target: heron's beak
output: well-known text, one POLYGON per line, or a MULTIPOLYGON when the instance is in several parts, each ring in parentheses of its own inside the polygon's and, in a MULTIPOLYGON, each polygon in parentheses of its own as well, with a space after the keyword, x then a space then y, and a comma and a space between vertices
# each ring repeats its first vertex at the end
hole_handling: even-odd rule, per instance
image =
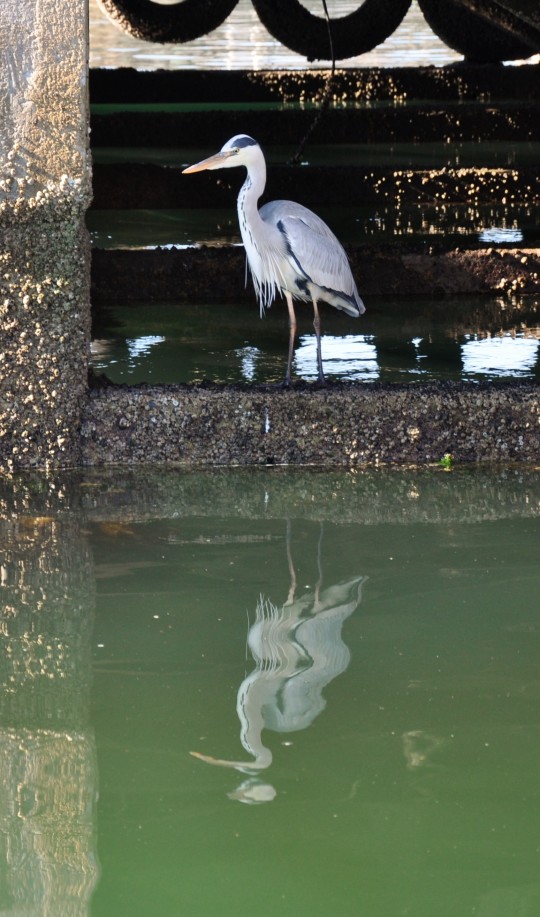
POLYGON ((189 166, 183 170, 183 173, 193 173, 205 170, 209 170, 218 169, 224 166, 225 162, 231 155, 232 151, 221 151, 193 165, 189 166))

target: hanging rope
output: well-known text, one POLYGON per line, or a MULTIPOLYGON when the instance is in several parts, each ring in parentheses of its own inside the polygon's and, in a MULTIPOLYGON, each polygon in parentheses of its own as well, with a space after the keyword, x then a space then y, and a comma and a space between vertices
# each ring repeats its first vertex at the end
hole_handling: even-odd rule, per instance
POLYGON ((326 0, 322 0, 323 7, 328 31, 328 39, 331 62, 331 70, 325 84, 323 95, 320 106, 311 124, 299 145, 296 151, 289 161, 289 165, 295 165, 300 162, 307 142, 313 131, 321 121, 330 104, 334 84, 335 68, 336 61, 335 57, 333 41, 331 21, 328 12, 326 0))

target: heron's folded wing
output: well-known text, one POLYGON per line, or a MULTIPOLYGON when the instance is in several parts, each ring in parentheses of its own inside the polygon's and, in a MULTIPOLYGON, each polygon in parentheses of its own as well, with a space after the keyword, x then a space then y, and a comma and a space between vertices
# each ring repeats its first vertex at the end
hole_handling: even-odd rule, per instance
POLYGON ((297 214, 289 213, 281 218, 280 223, 287 240, 288 248, 303 271, 313 282, 322 287, 351 296, 355 293, 355 285, 347 256, 340 242, 326 224, 315 214, 305 208, 301 208, 301 212, 297 214))

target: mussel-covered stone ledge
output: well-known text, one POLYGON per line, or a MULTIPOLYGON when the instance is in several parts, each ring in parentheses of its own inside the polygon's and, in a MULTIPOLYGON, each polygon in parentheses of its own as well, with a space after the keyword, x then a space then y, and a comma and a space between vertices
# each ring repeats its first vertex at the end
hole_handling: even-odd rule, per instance
POLYGON ((173 385, 169 386, 98 386, 90 391, 83 413, 81 432, 81 456, 84 465, 101 465, 113 463, 176 463, 187 466, 246 465, 304 465, 353 467, 368 463, 436 463, 448 452, 457 462, 537 462, 540 454, 540 385, 527 382, 478 384, 454 382, 426 384, 394 385, 335 383, 323 388, 307 383, 297 383, 288 391, 270 386, 173 385))

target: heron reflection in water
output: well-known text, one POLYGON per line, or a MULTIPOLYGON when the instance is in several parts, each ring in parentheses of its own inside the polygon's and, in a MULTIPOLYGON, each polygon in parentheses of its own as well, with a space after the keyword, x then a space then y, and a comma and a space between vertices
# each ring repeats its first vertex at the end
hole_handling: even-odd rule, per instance
POLYGON ((272 751, 263 743, 262 733, 265 728, 282 733, 290 733, 307 728, 325 707, 324 688, 348 667, 350 654, 341 637, 342 624, 360 604, 362 586, 367 577, 356 576, 323 589, 322 558, 323 529, 322 524, 317 549, 318 580, 315 588, 296 597, 297 583, 291 548, 291 527, 288 521, 286 537, 287 558, 290 576, 290 588, 285 602, 280 608, 263 595, 258 598, 254 622, 249 629, 247 643, 256 666, 240 685, 237 697, 237 712, 241 725, 240 738, 243 748, 253 758, 245 760, 226 760, 191 751, 196 758, 211 764, 235 769, 251 776, 229 797, 247 803, 270 802, 276 794, 272 786, 255 779, 255 775, 269 767, 272 761, 272 751))

